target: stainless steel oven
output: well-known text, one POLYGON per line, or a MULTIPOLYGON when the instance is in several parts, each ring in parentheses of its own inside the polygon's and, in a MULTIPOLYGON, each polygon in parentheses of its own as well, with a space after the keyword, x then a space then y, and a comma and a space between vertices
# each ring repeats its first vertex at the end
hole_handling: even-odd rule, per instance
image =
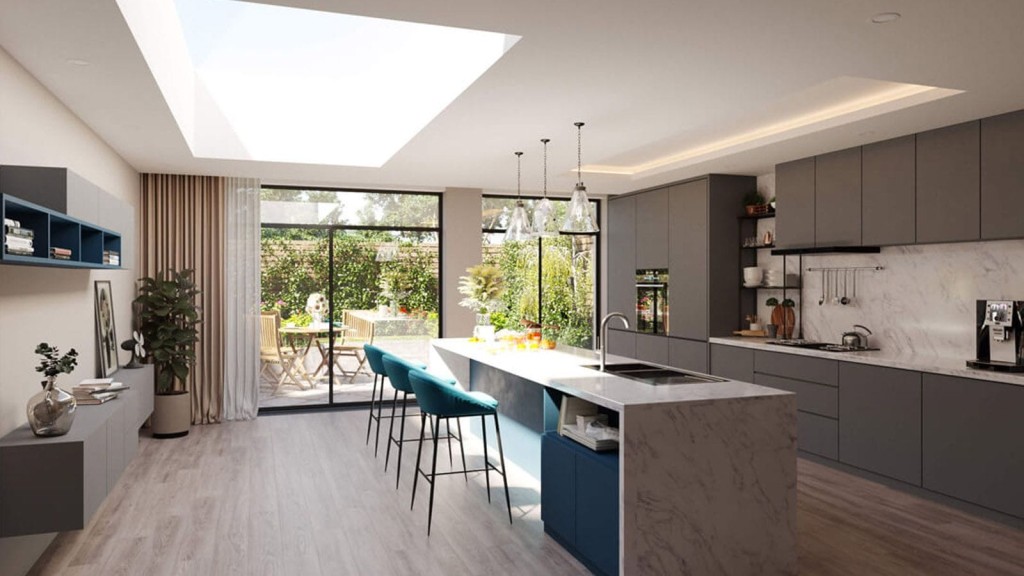
POLYGON ((636 330, 641 333, 658 334, 667 334, 669 327, 668 282, 669 277, 668 269, 648 269, 636 271, 636 289, 637 295, 636 314, 636 330))

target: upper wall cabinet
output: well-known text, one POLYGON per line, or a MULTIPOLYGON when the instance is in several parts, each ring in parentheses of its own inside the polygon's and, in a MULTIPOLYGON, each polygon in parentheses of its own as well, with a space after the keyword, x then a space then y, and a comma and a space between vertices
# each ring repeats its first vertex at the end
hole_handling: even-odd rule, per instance
POLYGON ((636 268, 636 196, 627 196, 609 200, 607 240, 608 244, 608 271, 606 275, 608 291, 607 302, 608 312, 621 312, 630 317, 632 324, 636 308, 635 272, 636 268))
POLYGON ((1012 113, 981 120, 981 239, 1024 238, 1024 182, 1024 111, 1012 113))
POLYGON ((667 187, 641 194, 636 196, 636 243, 639 248, 636 252, 636 268, 641 269, 661 269, 668 268, 668 212, 669 208, 668 197, 669 191, 667 187))
POLYGON ((815 246, 861 246, 861 149, 858 147, 822 155, 815 157, 814 207, 814 238, 815 246))
POLYGON ((915 194, 916 180, 916 156, 915 135, 904 137, 862 146, 862 211, 861 216, 863 244, 867 246, 880 246, 914 244, 916 237, 915 194))
POLYGON ((670 278, 669 299, 671 318, 670 335, 694 339, 706 339, 708 329, 708 234, 709 224, 707 216, 708 208, 707 180, 697 180, 671 187, 669 197, 669 209, 671 226, 669 232, 669 260, 670 278))
POLYGON ((917 163, 916 242, 921 243, 967 241, 980 239, 980 122, 974 121, 917 134, 916 153, 917 163))
POLYGON ((810 248, 815 246, 815 158, 811 157, 782 164, 776 165, 776 192, 777 210, 775 243, 778 248, 810 248))

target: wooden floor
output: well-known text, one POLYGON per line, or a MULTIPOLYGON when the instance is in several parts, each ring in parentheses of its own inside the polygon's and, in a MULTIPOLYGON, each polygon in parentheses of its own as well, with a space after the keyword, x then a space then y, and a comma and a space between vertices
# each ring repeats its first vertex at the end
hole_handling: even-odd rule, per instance
MULTIPOLYGON (((426 536, 427 484, 420 482, 415 510, 409 510, 414 450, 405 453, 401 488, 395 492, 394 460, 386 476, 383 470, 383 450, 375 460, 372 447, 365 446, 365 411, 265 416, 254 421, 195 427, 187 438, 159 441, 143 438, 140 452, 86 530, 60 534, 30 573, 37 575, 248 575, 521 574, 525 575, 586 574, 586 570, 543 533, 539 517, 539 495, 536 481, 514 469, 511 480, 514 522, 510 527, 499 482, 494 477, 493 502, 488 505, 482 475, 443 477, 438 482, 432 535, 426 536)), ((802 459, 799 464, 799 551, 801 575, 913 575, 1024 574, 1024 533, 802 459)), ((478 446, 468 446, 472 456, 480 453, 478 446)))

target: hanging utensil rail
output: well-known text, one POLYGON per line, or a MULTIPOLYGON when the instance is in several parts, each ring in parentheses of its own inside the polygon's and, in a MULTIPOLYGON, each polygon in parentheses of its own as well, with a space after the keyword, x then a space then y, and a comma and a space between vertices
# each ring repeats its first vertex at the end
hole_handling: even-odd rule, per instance
POLYGON ((885 270, 884 266, 865 266, 861 267, 810 267, 806 270, 810 272, 821 271, 829 272, 844 271, 858 271, 863 270, 876 271, 885 270))

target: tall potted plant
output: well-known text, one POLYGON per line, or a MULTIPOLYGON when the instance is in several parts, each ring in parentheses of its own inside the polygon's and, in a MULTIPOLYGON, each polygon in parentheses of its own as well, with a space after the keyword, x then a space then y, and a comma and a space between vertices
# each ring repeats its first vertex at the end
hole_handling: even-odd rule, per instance
POLYGON ((505 291, 505 281, 504 276, 500 269, 492 265, 483 263, 467 268, 468 275, 460 277, 458 291, 465 297, 459 304, 476 312, 476 322, 473 338, 488 341, 493 340, 494 334, 494 329, 490 319, 490 314, 496 312, 502 308, 501 297, 505 291))
POLYGON ((156 379, 156 393, 152 423, 153 436, 157 438, 172 438, 187 435, 191 421, 191 402, 187 382, 191 368, 195 361, 195 346, 199 339, 197 326, 200 321, 200 312, 195 302, 198 291, 193 280, 191 269, 180 271, 167 270, 153 277, 141 278, 138 283, 138 295, 135 300, 139 307, 140 330, 148 346, 149 356, 155 365, 156 379))

